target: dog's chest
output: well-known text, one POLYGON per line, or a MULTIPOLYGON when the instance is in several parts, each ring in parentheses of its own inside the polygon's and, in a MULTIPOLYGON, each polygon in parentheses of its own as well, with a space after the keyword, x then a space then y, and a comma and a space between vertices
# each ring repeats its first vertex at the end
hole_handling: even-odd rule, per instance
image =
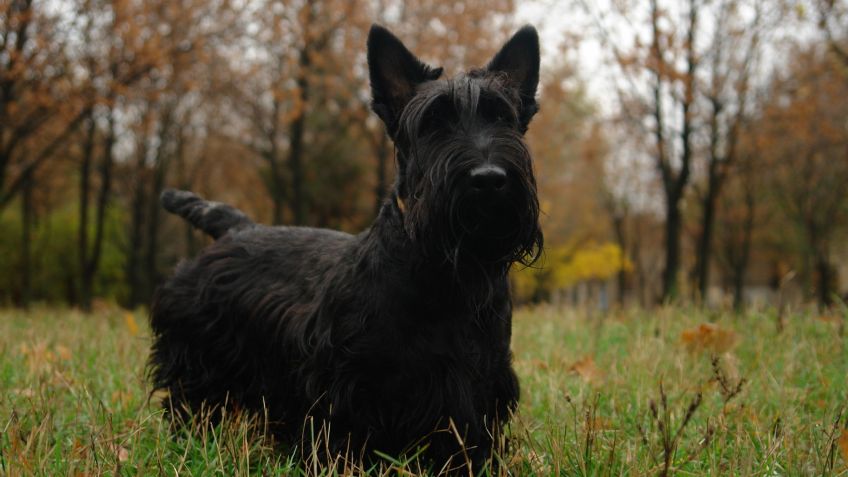
POLYGON ((441 314, 428 314, 426 309, 422 309, 420 313, 410 313, 408 320, 401 321, 394 326, 391 335, 392 344, 390 353, 403 370, 411 370, 415 373, 434 373, 443 372, 469 374, 478 374, 488 368, 487 360, 503 353, 504 343, 496 326, 486 317, 479 317, 468 314, 445 312, 441 314))

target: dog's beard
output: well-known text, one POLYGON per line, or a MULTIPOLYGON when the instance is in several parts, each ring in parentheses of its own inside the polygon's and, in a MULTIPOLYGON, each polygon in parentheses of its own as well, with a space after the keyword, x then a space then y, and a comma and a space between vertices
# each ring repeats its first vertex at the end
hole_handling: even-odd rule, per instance
POLYGON ((467 243, 467 252, 485 263, 506 263, 530 261, 534 252, 532 238, 532 223, 522 224, 522 211, 527 209, 526 198, 507 197, 482 202, 474 197, 462 199, 456 211, 450 213, 456 225, 453 229, 460 229, 455 237, 467 243))

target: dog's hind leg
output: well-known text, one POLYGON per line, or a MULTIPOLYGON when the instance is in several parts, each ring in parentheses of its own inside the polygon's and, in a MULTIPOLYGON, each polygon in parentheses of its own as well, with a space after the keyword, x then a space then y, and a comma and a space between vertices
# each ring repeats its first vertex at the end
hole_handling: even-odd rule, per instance
POLYGON ((231 206, 217 202, 209 201, 203 199, 192 192, 173 189, 165 189, 159 199, 163 207, 168 211, 182 217, 195 227, 216 239, 233 229, 239 228, 254 224, 252 220, 239 210, 231 206))

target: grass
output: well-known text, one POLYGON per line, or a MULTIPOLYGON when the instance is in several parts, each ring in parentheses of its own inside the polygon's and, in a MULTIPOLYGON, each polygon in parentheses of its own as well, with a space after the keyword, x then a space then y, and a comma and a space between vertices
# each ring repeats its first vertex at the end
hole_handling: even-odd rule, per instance
MULTIPOLYGON (((610 313, 605 316, 549 307, 517 311, 514 326, 515 366, 522 384, 522 403, 511 428, 512 454, 503 457, 511 475, 762 475, 848 475, 848 338, 843 336, 845 316, 822 317, 805 311, 787 315, 784 330, 778 333, 774 313, 756 312, 741 316, 678 308, 610 313)), ((156 403, 148 402, 149 388, 142 377, 149 339, 143 315, 105 309, 89 317, 74 311, 36 309, 29 312, 0 311, 0 475, 302 475, 360 473, 340 466, 304 464, 300 451, 275 448, 244 416, 235 416, 213 430, 202 427, 172 434, 156 403)), ((398 461, 388 469, 370 471, 372 475, 411 475, 417 471, 398 461)))

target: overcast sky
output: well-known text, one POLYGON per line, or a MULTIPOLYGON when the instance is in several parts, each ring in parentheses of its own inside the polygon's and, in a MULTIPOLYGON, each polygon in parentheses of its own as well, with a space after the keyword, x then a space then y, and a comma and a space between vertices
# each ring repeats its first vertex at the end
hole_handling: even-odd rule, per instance
MULTIPOLYGON (((556 63, 560 45, 571 35, 580 36, 580 40, 570 53, 570 60, 579 66, 578 71, 592 98, 607 115, 615 110, 614 83, 622 80, 621 73, 611 66, 612 58, 608 43, 602 43, 602 32, 606 36, 603 41, 615 43, 619 48, 626 50, 637 33, 647 40, 649 33, 645 19, 647 2, 630 2, 641 5, 642 10, 635 9, 634 14, 627 19, 611 14, 613 0, 536 0, 519 2, 517 22, 534 24, 540 32, 543 46, 543 67, 556 63)), ((767 76, 775 66, 785 63, 785 40, 810 40, 818 35, 812 21, 799 21, 800 12, 811 15, 809 6, 806 10, 800 8, 795 11, 790 11, 783 27, 772 32, 762 59, 761 75, 767 76)), ((686 2, 676 0, 660 2, 660 6, 669 10, 672 15, 685 15, 686 2)), ((701 15, 704 40, 708 39, 712 29, 712 18, 708 15, 701 15)), ((803 5, 802 0, 797 5, 803 5)))

